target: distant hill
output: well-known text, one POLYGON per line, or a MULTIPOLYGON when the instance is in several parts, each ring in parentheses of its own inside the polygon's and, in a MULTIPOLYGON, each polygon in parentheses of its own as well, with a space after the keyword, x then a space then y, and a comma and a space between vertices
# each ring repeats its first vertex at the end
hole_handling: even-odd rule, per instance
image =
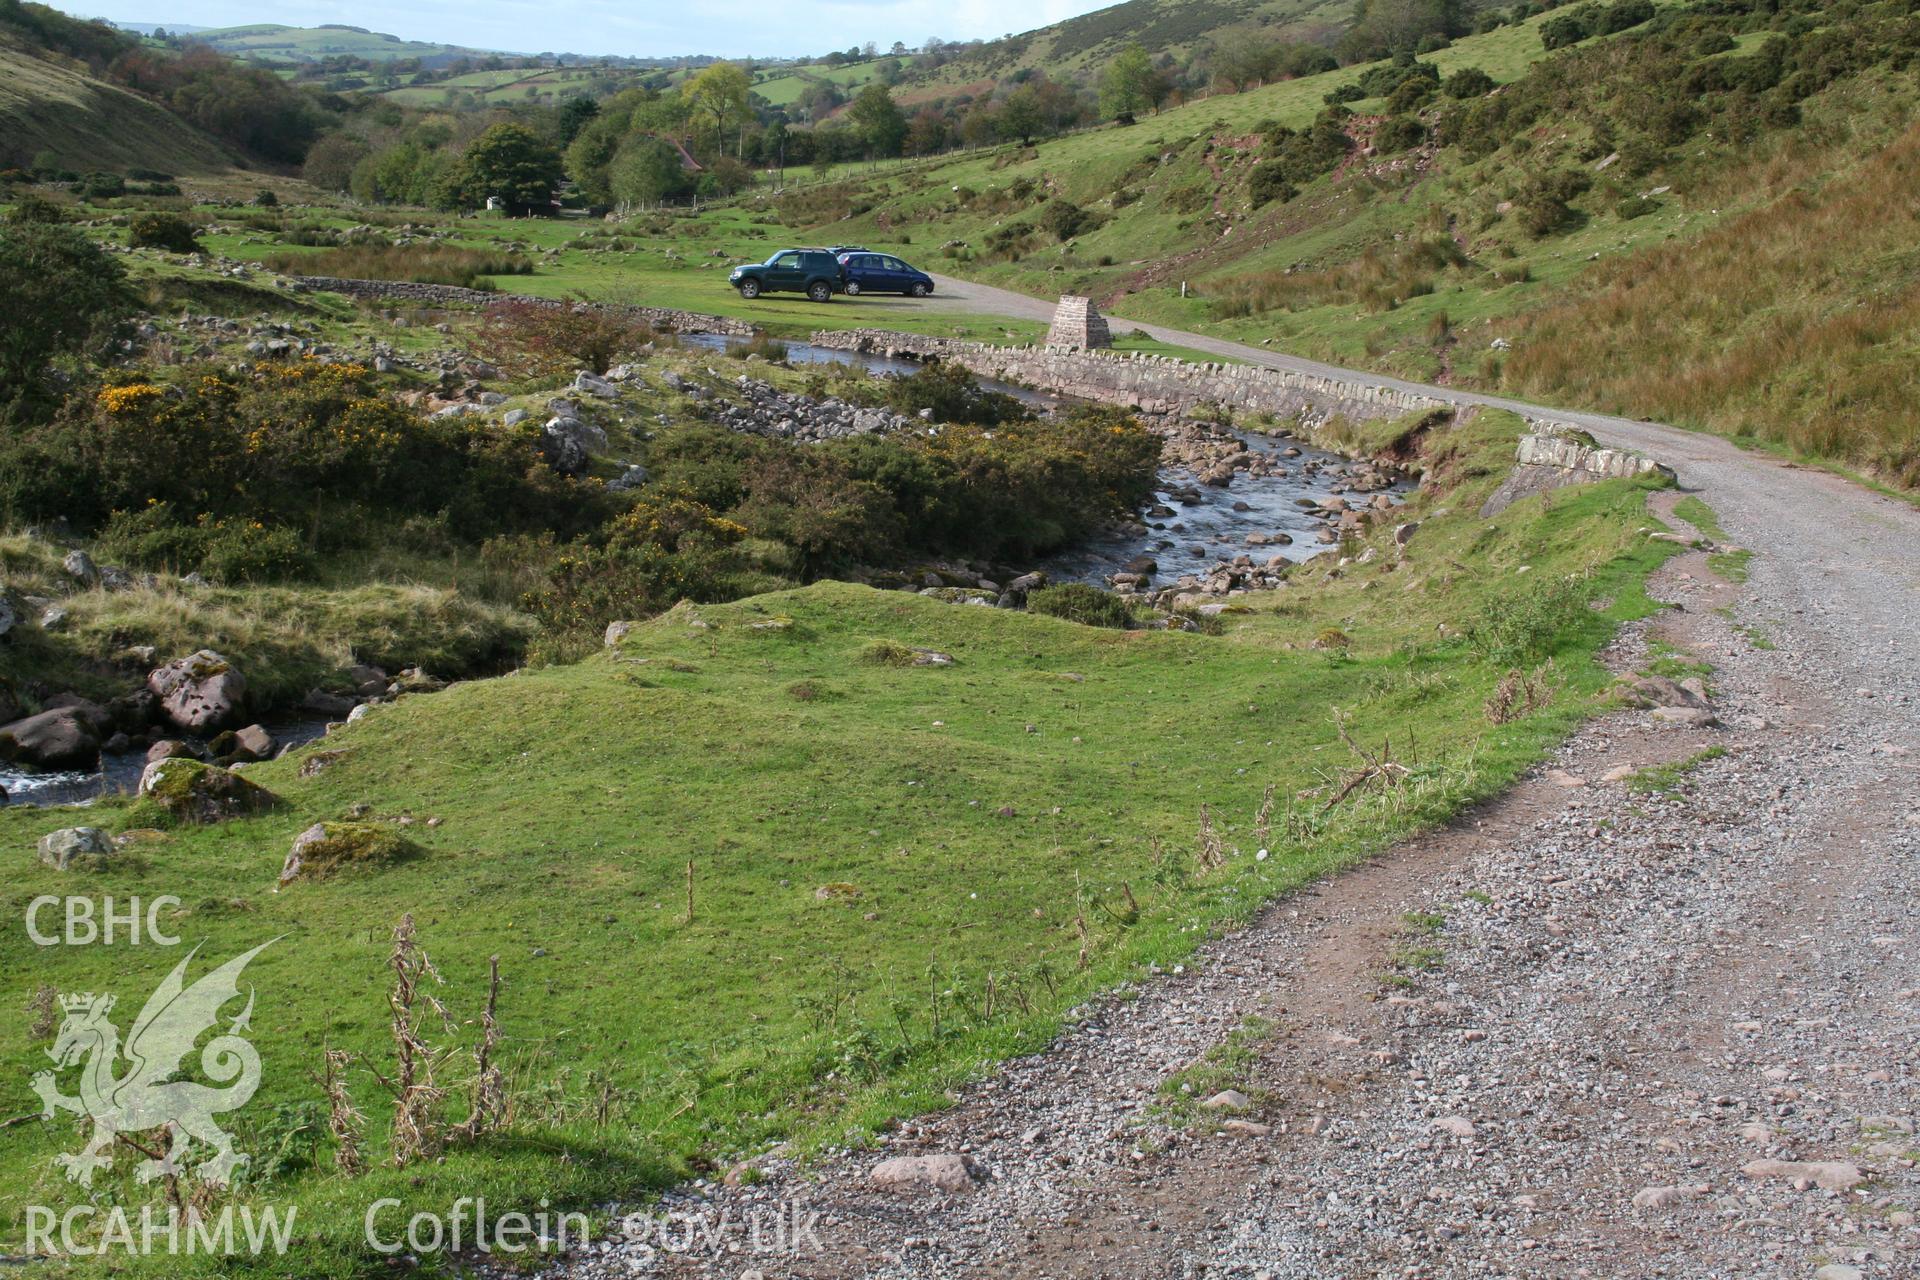
POLYGON ((49 152, 64 167, 83 172, 148 167, 176 174, 223 172, 234 168, 238 159, 231 151, 154 102, 94 77, 82 63, 36 56, 19 43, 0 32, 0 163, 26 163, 49 152))
POLYGON ((122 22, 116 21, 109 24, 117 29, 145 36, 151 36, 157 31, 164 31, 174 35, 189 35, 209 30, 210 28, 188 24, 160 22, 122 22))
POLYGON ((1156 57, 1169 53, 1179 62, 1208 45, 1220 47, 1239 40, 1298 41, 1325 39, 1352 23, 1355 0, 1126 0, 1122 3, 1045 27, 984 44, 922 78, 929 83, 961 84, 986 79, 1001 79, 1023 69, 1040 70, 1055 78, 1072 79, 1102 66, 1123 46, 1137 41, 1156 57))
POLYGON ((166 27, 171 34, 190 33, 194 40, 231 56, 294 63, 317 62, 329 56, 348 55, 374 61, 418 58, 426 66, 438 66, 465 58, 486 58, 503 52, 453 45, 404 40, 396 36, 345 25, 331 25, 309 28, 272 24, 259 24, 235 27, 202 29, 166 27))

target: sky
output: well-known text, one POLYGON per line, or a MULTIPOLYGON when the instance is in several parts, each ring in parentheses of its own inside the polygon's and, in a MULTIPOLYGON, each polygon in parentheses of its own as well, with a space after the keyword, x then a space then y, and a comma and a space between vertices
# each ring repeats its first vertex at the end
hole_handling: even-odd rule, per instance
POLYGON ((785 0, 467 0, 386 0, 378 4, 329 3, 324 0, 283 0, 269 7, 243 0, 63 0, 58 6, 78 15, 127 22, 223 27, 269 22, 293 26, 349 24, 412 39, 518 52, 568 52, 633 56, 703 54, 738 57, 816 54, 874 41, 884 50, 897 40, 913 47, 934 36, 950 40, 989 38, 1024 31, 1107 6, 1116 0, 785 0))

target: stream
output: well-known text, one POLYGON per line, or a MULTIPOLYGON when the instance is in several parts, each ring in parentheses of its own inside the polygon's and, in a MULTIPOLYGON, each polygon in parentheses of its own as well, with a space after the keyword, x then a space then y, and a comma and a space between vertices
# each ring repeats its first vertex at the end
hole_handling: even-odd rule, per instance
MULTIPOLYGON (((1236 474, 1230 487, 1205 486, 1184 466, 1163 466, 1152 504, 1142 518, 1037 564, 1055 582, 1084 582, 1105 586, 1110 576, 1144 555, 1158 562, 1157 578, 1165 582, 1245 552, 1261 562, 1276 554, 1297 562, 1327 549, 1317 539, 1323 525, 1298 504, 1300 499, 1324 499, 1340 489, 1340 474, 1350 461, 1290 436, 1222 429, 1219 434, 1239 440, 1254 454, 1279 455, 1291 448, 1299 454, 1279 462, 1286 474, 1236 474), (1251 547, 1244 539, 1252 533, 1287 534, 1293 542, 1251 547)), ((787 362, 798 365, 830 363, 857 364, 876 374, 908 376, 926 367, 918 360, 787 342, 787 362)), ((1069 398, 980 377, 981 387, 1012 396, 1043 412, 1071 402, 1069 398)), ((723 352, 744 345, 744 340, 720 335, 683 335, 678 341, 683 345, 723 352)), ((1387 491, 1401 498, 1409 486, 1397 485, 1387 491)))
MULTIPOLYGON (((146 764, 147 747, 143 745, 124 752, 102 752, 100 769, 89 771, 40 771, 0 762, 0 786, 5 789, 9 804, 39 806, 84 804, 102 795, 133 795, 146 764)), ((324 735, 327 721, 316 718, 279 722, 261 722, 274 739, 277 748, 309 742, 324 735)), ((180 740, 197 741, 181 733, 180 740)))

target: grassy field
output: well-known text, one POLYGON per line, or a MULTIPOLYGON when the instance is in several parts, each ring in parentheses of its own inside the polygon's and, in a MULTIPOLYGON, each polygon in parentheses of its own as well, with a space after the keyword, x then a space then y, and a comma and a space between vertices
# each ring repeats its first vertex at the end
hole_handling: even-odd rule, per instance
POLYGON ((474 72, 429 84, 401 86, 383 91, 381 96, 413 107, 434 107, 450 101, 454 95, 468 94, 489 105, 503 105, 540 99, 549 99, 572 92, 587 92, 590 87, 605 80, 608 74, 596 68, 556 67, 552 68, 528 68, 474 72))
MULTIPOLYGON (((1112 631, 839 584, 664 614, 600 657, 384 706, 323 745, 341 756, 314 778, 293 757, 249 772, 287 801, 273 816, 142 836, 113 868, 79 880, 25 864, 4 891, 16 915, 40 892, 179 897, 166 923, 215 962, 277 936, 248 972, 266 1083, 236 1131, 257 1162, 242 1202, 299 1206, 296 1251, 250 1274, 354 1276, 376 1269, 360 1241, 363 1209, 379 1195, 442 1211, 458 1195, 484 1194, 495 1207, 598 1203, 750 1157, 781 1141, 798 1150, 856 1140, 889 1117, 940 1105, 947 1089, 1004 1055, 1038 1045, 1084 995, 1178 959, 1269 897, 1498 790, 1589 709, 1608 680, 1591 658, 1617 620, 1647 612, 1641 577, 1672 547, 1646 540, 1642 489, 1614 482, 1519 505, 1490 525, 1467 514, 1504 471, 1518 420, 1489 414, 1429 438, 1430 466, 1443 485, 1414 508, 1427 522, 1405 557, 1304 568, 1288 591, 1235 606, 1219 635, 1112 631), (507 1130, 402 1170, 382 1165, 390 1110, 368 1068, 391 1069, 385 965, 392 925, 411 912, 460 1028, 428 1033, 441 1046, 471 1046, 488 956, 501 957, 500 1014, 514 1113, 507 1130), (282 856, 296 831, 358 809, 420 842, 417 860, 273 891, 282 856), (312 1075, 327 1048, 353 1052, 352 1097, 369 1114, 372 1173, 335 1174, 312 1075), (1327 807, 1328 787, 1355 763, 1335 723, 1373 750, 1385 739, 1414 772, 1405 785, 1327 807), (1482 707, 1506 666, 1551 656, 1560 686, 1549 708, 1493 724, 1482 707), (903 645, 951 654, 951 667, 898 665, 903 645), (1507 640, 1457 638, 1496 616, 1507 640), (1269 785, 1277 797, 1269 834, 1254 830, 1269 785)), ((0 941, 0 1000, 20 1010, 39 986, 122 991, 124 1014, 179 956, 81 947, 37 951, 14 929, 0 941)), ((51 1157, 78 1144, 68 1124, 13 1127, 0 1154, 0 1223, 17 1240, 25 1204, 72 1202, 51 1157)), ((31 1109, 26 1084, 46 1044, 16 1019, 0 1046, 10 1114, 31 1109)), ((72 815, 0 811, 2 838, 19 848, 72 815)), ((121 831, 153 825, 146 806, 104 802, 85 818, 121 831)), ((104 1194, 143 1203, 122 1161, 104 1194)), ((199 1274, 205 1260, 170 1259, 167 1275, 199 1274)), ((464 1115, 455 1061, 447 1119, 464 1115)))
POLYGON ((751 91, 773 105, 782 107, 792 105, 811 84, 830 84, 849 97, 879 77, 881 66, 896 60, 885 58, 856 63, 836 65, 808 64, 773 69, 754 81, 751 91))

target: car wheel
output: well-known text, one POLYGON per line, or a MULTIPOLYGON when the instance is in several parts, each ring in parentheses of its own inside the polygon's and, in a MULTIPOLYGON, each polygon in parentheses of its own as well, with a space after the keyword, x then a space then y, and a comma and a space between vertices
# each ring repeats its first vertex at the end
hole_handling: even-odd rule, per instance
POLYGON ((911 287, 910 292, 913 297, 918 298, 923 298, 929 295, 930 289, 928 285, 923 282, 915 282, 911 287))
POLYGON ((757 280, 748 279, 741 282, 738 287, 741 298, 750 300, 756 298, 762 290, 760 284, 757 280))
POLYGON ((850 296, 858 296, 861 292, 861 285, 855 281, 849 281, 845 286, 845 292, 850 296))
POLYGON ((825 303, 830 301, 832 293, 831 285, 824 281, 815 281, 807 286, 807 295, 810 300, 816 303, 825 303))

